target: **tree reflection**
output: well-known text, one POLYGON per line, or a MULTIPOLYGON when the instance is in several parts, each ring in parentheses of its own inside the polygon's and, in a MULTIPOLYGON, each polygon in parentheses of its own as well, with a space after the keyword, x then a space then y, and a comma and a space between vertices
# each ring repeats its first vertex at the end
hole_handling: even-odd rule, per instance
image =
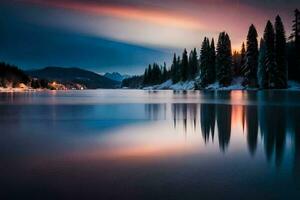
POLYGON ((279 102, 276 93, 270 92, 247 92, 245 93, 237 93, 230 95, 223 93, 216 95, 208 96, 217 103, 205 103, 201 104, 193 103, 189 104, 181 103, 170 104, 171 117, 169 118, 168 113, 167 104, 151 104, 146 107, 149 118, 154 119, 164 116, 164 119, 171 119, 174 129, 178 129, 187 136, 192 132, 202 134, 203 142, 207 144, 214 141, 215 137, 215 125, 217 129, 217 137, 220 151, 225 152, 228 148, 232 135, 231 131, 235 131, 234 133, 242 134, 245 132, 245 137, 249 154, 253 156, 256 154, 258 141, 262 141, 263 151, 268 162, 274 162, 277 167, 282 164, 287 143, 287 139, 288 130, 294 134, 294 140, 289 144, 294 145, 295 151, 295 172, 300 173, 300 122, 299 124, 300 108, 292 105, 287 106, 286 99, 282 93, 279 102), (234 98, 235 103, 230 102, 234 98), (241 99, 242 105, 238 104, 241 99))
MULTIPOLYGON (((259 111, 259 117, 261 132, 262 136, 264 140, 264 146, 267 160, 270 161, 274 157, 276 165, 278 166, 281 164, 283 157, 285 146, 287 127, 286 118, 287 120, 286 110, 286 106, 280 105, 266 105, 261 103, 259 111)), ((264 94, 262 97, 261 102, 264 102, 271 98, 270 94, 264 94)))
POLYGON ((180 122, 184 129, 184 132, 186 135, 189 127, 193 130, 196 131, 196 125, 198 113, 198 104, 172 104, 172 109, 171 107, 172 115, 173 126, 176 130, 180 124, 180 122))
POLYGON ((232 106, 230 105, 223 105, 221 104, 216 106, 217 113, 216 114, 217 119, 218 135, 220 151, 221 150, 224 152, 227 148, 229 144, 230 140, 231 130, 231 122, 232 106))
MULTIPOLYGON (((253 155, 255 154, 257 146, 258 132, 258 113, 257 106, 244 106, 243 113, 245 114, 243 114, 245 122, 243 122, 243 124, 245 123, 246 125, 247 137, 247 141, 250 154, 253 155)), ((244 125, 243 126, 244 128, 244 125)))
POLYGON ((214 133, 216 113, 216 109, 214 104, 201 104, 200 109, 200 122, 202 135, 205 143, 206 143, 209 141, 210 135, 211 133, 212 142, 214 138, 214 133))

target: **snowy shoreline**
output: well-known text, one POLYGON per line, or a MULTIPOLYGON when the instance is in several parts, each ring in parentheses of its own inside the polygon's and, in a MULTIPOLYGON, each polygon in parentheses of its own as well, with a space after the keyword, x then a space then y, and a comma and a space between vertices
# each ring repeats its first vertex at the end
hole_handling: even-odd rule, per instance
MULTIPOLYGON (((161 84, 142 88, 144 90, 191 90, 195 90, 195 81, 177 82, 179 83, 174 84, 173 85, 172 80, 167 80, 167 81, 161 84)), ((237 78, 233 80, 232 85, 225 87, 221 87, 218 82, 212 84, 201 90, 206 91, 204 90, 213 91, 225 91, 242 90, 257 91, 261 89, 257 88, 247 88, 242 85, 243 79, 239 78, 237 78)), ((298 83, 294 81, 289 81, 288 84, 288 88, 286 89, 273 89, 276 90, 283 90, 296 91, 300 91, 300 83, 298 83)))

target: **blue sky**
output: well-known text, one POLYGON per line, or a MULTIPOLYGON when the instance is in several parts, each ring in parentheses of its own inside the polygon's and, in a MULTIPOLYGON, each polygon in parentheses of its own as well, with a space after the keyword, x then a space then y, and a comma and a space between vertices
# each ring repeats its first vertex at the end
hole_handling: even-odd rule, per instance
POLYGON ((273 20, 277 14, 281 15, 289 33, 294 10, 299 4, 299 0, 289 0, 285 1, 279 0, 209 0, 123 0, 51 0, 0 0, 0 21, 1 25, 0 50, 0 60, 15 64, 24 69, 40 68, 46 66, 82 67, 99 73, 117 71, 132 74, 140 74, 149 63, 156 62, 162 64, 164 60, 169 64, 172 59, 172 53, 182 51, 185 47, 189 49, 196 47, 199 51, 201 42, 205 36, 216 38, 219 32, 225 30, 229 32, 234 49, 238 49, 246 37, 247 30, 250 24, 254 22, 261 36, 267 19, 273 20))

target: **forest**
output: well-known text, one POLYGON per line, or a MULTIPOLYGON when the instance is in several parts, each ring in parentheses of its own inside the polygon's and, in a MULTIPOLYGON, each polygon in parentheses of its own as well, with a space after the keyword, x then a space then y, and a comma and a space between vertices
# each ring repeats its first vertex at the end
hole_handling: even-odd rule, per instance
MULTIPOLYGON (((284 89, 288 87, 288 80, 300 81, 300 13, 297 8, 294 12, 294 17, 291 35, 287 37, 284 25, 279 14, 275 19, 274 25, 271 21, 267 22, 262 38, 258 39, 258 34, 255 25, 252 24, 249 28, 248 34, 245 43, 242 43, 240 51, 232 51, 231 42, 229 34, 225 32, 220 33, 216 45, 214 38, 211 39, 204 37, 199 54, 196 48, 191 50, 189 54, 185 48, 181 56, 174 54, 172 64, 168 69, 165 64, 162 66, 156 63, 148 66, 145 70, 144 74, 139 78, 141 86, 147 86, 160 84, 170 79, 173 83, 184 82, 190 80, 195 80, 195 89, 204 89, 209 85, 218 82, 220 86, 225 87, 231 85, 233 78, 242 77, 242 85, 246 88, 277 89, 284 89)), ((131 78, 124 81, 124 86, 130 85, 131 78)), ((136 77, 132 82, 138 79, 136 77)))

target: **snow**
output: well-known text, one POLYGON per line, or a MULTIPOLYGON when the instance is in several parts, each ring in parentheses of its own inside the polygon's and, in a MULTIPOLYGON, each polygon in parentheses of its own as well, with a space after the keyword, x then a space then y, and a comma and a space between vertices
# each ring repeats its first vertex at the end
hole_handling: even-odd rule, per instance
POLYGON ((246 89, 242 84, 244 79, 240 77, 234 79, 233 80, 231 85, 226 87, 221 87, 219 83, 220 82, 216 82, 212 84, 205 88, 207 90, 242 90, 246 89))
POLYGON ((172 80, 167 80, 167 81, 159 85, 156 85, 142 88, 145 90, 163 90, 167 89, 174 90, 194 90, 195 81, 177 82, 179 83, 173 84, 172 80))
POLYGON ((195 81, 187 81, 185 82, 181 82, 174 84, 170 86, 170 89, 175 90, 194 90, 195 86, 195 81))
MULTIPOLYGON (((175 84, 172 83, 172 80, 168 80, 160 85, 156 85, 142 88, 145 90, 194 90, 195 88, 195 84, 197 80, 197 77, 195 82, 193 79, 193 81, 179 82, 175 84)), ((242 84, 244 80, 241 76, 237 78, 233 79, 232 84, 229 86, 225 87, 221 87, 218 81, 208 86, 203 90, 214 90, 223 91, 242 90, 258 90, 258 88, 247 88, 242 85, 242 84)), ((289 88, 286 90, 295 91, 300 91, 300 83, 294 81, 290 81, 288 82, 289 88)))
POLYGON ((288 84, 288 88, 289 86, 288 90, 294 91, 295 90, 300 90, 300 83, 293 81, 289 81, 288 84))
POLYGON ((108 73, 108 72, 104 74, 105 77, 110 79, 113 80, 120 82, 122 82, 124 79, 129 78, 131 77, 128 75, 123 75, 117 72, 108 73))

